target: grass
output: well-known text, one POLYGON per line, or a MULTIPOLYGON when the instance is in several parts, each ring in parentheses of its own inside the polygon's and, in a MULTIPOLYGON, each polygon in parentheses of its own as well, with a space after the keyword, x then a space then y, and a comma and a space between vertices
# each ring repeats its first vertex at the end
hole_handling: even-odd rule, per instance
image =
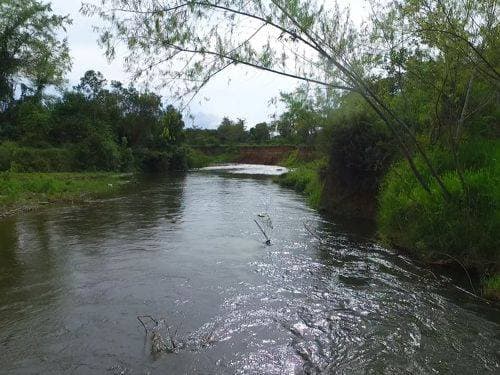
POLYGON ((500 301, 500 274, 498 274, 488 277, 483 280, 483 295, 487 298, 498 300, 500 301))
POLYGON ((326 159, 320 159, 308 162, 301 161, 298 157, 298 153, 294 151, 282 164, 291 170, 278 178, 278 182, 283 186, 290 187, 301 193, 304 193, 310 206, 314 208, 319 208, 321 202, 324 184, 323 183, 320 176, 320 172, 326 165, 326 159))
POLYGON ((9 171, 0 173, 0 216, 7 214, 11 210, 21 207, 63 201, 83 201, 91 197, 102 197, 117 191, 125 182, 123 174, 100 172, 102 173, 18 173, 9 171))
MULTIPOLYGON (((379 233, 385 242, 407 249, 417 257, 427 262, 449 262, 452 257, 458 260, 468 268, 476 270, 483 275, 495 273, 500 267, 500 188, 499 173, 500 145, 497 141, 471 140, 460 149, 460 157, 463 167, 463 182, 454 167, 453 159, 444 149, 429 149, 429 154, 452 198, 445 199, 434 182, 429 185, 433 194, 428 194, 417 182, 405 162, 395 164, 385 178, 379 197, 378 223, 379 233)), ((499 280, 497 275, 493 280, 488 279, 485 291, 490 294, 499 293, 499 280)), ((416 164, 424 171, 421 158, 415 158, 416 164)))

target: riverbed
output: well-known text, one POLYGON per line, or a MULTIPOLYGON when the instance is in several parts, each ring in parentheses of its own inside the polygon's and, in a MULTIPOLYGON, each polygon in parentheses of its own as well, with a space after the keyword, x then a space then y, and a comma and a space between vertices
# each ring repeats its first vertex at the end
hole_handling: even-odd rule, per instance
POLYGON ((323 217, 308 207, 303 197, 274 183, 270 175, 282 173, 279 167, 232 166, 225 168, 189 172, 184 175, 141 178, 119 197, 86 204, 46 207, 0 220, 0 374, 190 374, 483 374, 500 372, 500 310, 459 290, 452 280, 420 267, 404 256, 375 243, 372 230, 359 223, 342 223, 323 217), (152 352, 152 333, 161 335, 169 350, 152 352), (268 247, 256 220, 272 242, 268 247), (148 315, 145 328, 136 317, 148 315))

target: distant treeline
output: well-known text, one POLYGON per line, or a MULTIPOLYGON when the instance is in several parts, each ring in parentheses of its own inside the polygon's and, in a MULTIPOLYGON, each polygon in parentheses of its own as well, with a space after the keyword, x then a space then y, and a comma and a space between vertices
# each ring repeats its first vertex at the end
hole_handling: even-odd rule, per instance
POLYGON ((0 170, 39 171, 131 170, 135 169, 152 170, 186 169, 185 151, 181 146, 184 124, 181 114, 172 106, 163 104, 160 96, 151 92, 140 92, 132 85, 125 87, 119 82, 114 81, 108 86, 101 73, 89 70, 72 90, 67 90, 59 97, 40 97, 24 93, 17 99, 10 102, 6 109, 0 113, 0 170))

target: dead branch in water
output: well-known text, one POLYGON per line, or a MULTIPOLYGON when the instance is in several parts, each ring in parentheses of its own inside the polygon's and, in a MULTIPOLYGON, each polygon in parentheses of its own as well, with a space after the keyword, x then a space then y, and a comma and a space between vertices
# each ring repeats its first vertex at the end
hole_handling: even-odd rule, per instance
POLYGON ((260 230, 263 234, 266 239, 266 245, 271 245, 271 241, 270 239, 264 230, 258 222, 258 221, 254 219, 254 221, 260 230))
POLYGON ((149 328, 148 330, 147 326, 143 320, 143 319, 148 318, 155 323, 155 327, 158 327, 159 325, 159 321, 158 321, 151 316, 149 315, 139 315, 141 316, 137 316, 138 321, 140 322, 143 327, 147 336, 148 332, 149 334, 149 328))
POLYGON ((201 348, 207 347, 216 341, 215 334, 217 327, 215 324, 205 333, 198 336, 191 335, 184 338, 177 339, 177 334, 182 323, 178 326, 172 334, 170 326, 166 323, 165 319, 156 319, 150 315, 140 315, 136 317, 144 329, 147 337, 150 338, 151 346, 151 354, 156 355, 163 353, 174 353, 180 350, 185 349, 195 351, 201 348), (161 331, 163 324, 168 336, 162 336, 161 331))

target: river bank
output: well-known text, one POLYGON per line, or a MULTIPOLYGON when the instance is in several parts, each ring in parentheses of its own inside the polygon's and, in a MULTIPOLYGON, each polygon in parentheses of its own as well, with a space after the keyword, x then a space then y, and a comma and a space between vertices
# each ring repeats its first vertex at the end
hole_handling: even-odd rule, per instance
POLYGON ((0 174, 0 218, 22 211, 28 211, 42 205, 60 202, 84 202, 90 199, 102 197, 115 193, 126 183, 131 174, 124 174, 103 172, 83 173, 26 173, 4 172, 0 174))
MULTIPOLYGON (((468 263, 467 255, 456 255, 453 248, 441 250, 440 259, 436 260, 428 246, 423 248, 421 243, 405 243, 403 247, 398 241, 391 241, 381 228, 380 218, 381 206, 379 194, 368 194, 364 192, 355 191, 350 194, 335 179, 328 167, 326 160, 318 160, 311 162, 303 162, 299 160, 288 159, 282 163, 290 168, 290 172, 280 176, 275 180, 283 186, 290 187, 305 195, 310 206, 330 216, 337 217, 370 220, 376 225, 379 239, 383 244, 390 246, 420 262, 428 267, 444 268, 455 274, 462 274, 465 287, 473 293, 495 301, 500 301, 500 274, 491 271, 493 267, 486 265, 468 263)), ((447 221, 448 226, 453 225, 452 221, 447 221)), ((448 232, 453 232, 453 228, 448 228, 448 232)), ((431 231, 427 235, 436 235, 431 231)), ((495 262, 494 255, 490 261, 495 262)), ((493 254, 495 249, 490 249, 493 254)), ((488 241, 493 242, 494 238, 488 241)), ((442 223, 441 228, 446 223, 442 223)))

